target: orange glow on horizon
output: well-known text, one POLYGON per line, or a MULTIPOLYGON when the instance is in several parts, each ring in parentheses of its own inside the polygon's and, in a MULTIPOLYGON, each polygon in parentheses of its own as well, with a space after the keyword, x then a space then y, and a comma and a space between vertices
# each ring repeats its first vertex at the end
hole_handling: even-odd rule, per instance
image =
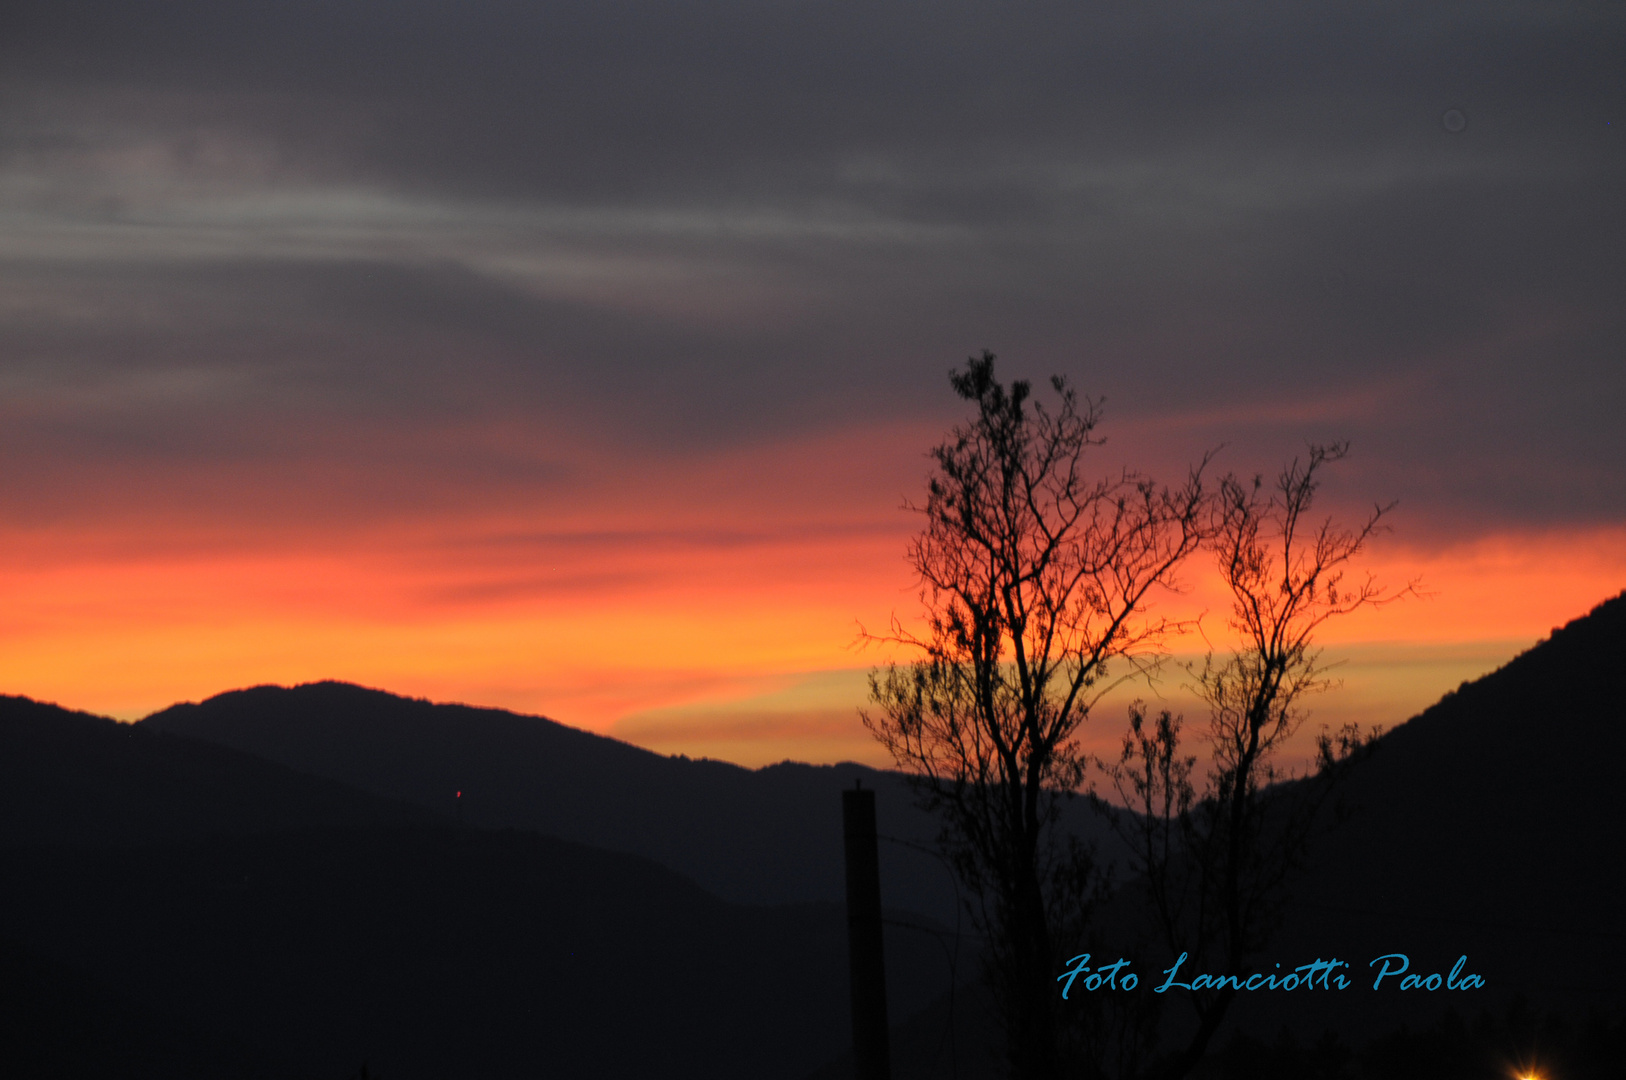
MULTIPOLYGON (((660 749, 744 761, 861 759, 881 764, 855 715, 863 701, 862 670, 885 658, 885 650, 854 648, 860 625, 881 630, 892 616, 913 620, 920 609, 904 551, 918 520, 897 508, 927 471, 918 448, 933 441, 916 426, 823 437, 767 451, 654 467, 632 479, 601 463, 589 498, 503 514, 425 516, 409 522, 254 539, 222 520, 214 534, 188 533, 180 524, 57 525, 0 535, 0 690, 126 719, 247 685, 341 679, 405 694, 530 712, 660 749)), ((1427 686, 1428 679, 1484 670, 1626 587, 1626 527, 1485 536, 1438 548, 1381 542, 1363 565, 1391 587, 1420 576, 1431 594, 1331 621, 1318 638, 1332 652, 1360 656, 1363 701, 1391 725, 1456 684, 1427 686), (1436 667, 1408 669, 1407 650, 1426 649, 1436 667)), ((1199 562, 1186 569, 1187 591, 1159 599, 1158 611, 1176 619, 1196 616, 1214 647, 1224 648, 1227 601, 1199 562)), ((1168 642, 1176 652, 1201 651, 1202 637, 1168 642)))

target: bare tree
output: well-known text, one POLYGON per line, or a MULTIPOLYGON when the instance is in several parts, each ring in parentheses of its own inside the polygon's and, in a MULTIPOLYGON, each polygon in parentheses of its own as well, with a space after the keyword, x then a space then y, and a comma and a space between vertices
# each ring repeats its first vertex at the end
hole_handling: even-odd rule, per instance
POLYGON ((1175 625, 1148 612, 1155 589, 1171 585, 1177 568, 1204 538, 1209 505, 1198 466, 1177 490, 1132 473, 1091 480, 1081 472, 1081 458, 1095 445, 1100 403, 1079 398, 1060 376, 1050 382, 1060 401, 1053 412, 1031 398, 1030 384, 1017 380, 1008 390, 994 378, 994 355, 986 352, 950 377, 954 390, 979 411, 930 454, 935 464, 925 506, 909 506, 927 520, 908 553, 920 580, 926 629, 915 635, 895 620, 889 639, 918 649, 920 660, 871 672, 872 712, 863 721, 915 783, 923 804, 942 819, 941 844, 970 896, 970 916, 989 942, 987 972, 1005 1028, 1010 1069, 1021 1080, 1055 1077, 1062 1071, 1056 977, 1098 881, 1089 851, 1057 828, 1062 802, 1083 784, 1088 762, 1074 736, 1115 675, 1132 675, 1175 625))
MULTIPOLYGON (((1348 444, 1310 447, 1308 458, 1285 467, 1270 490, 1258 476, 1249 485, 1230 475, 1221 482, 1213 544, 1221 577, 1231 591, 1230 627, 1240 641, 1229 657, 1194 670, 1194 688, 1209 710, 1206 740, 1213 753, 1203 796, 1198 800, 1192 780, 1197 758, 1181 754, 1181 721, 1165 710, 1149 725, 1142 707, 1133 707, 1121 758, 1111 773, 1121 797, 1136 813, 1118 816, 1165 944, 1174 954, 1188 954, 1187 970, 1243 975, 1280 923, 1286 885, 1304 863, 1317 815, 1340 773, 1377 734, 1364 735, 1353 726, 1319 737, 1316 776, 1306 783, 1285 784, 1274 759, 1306 719, 1303 699, 1332 685, 1313 638, 1326 621, 1415 591, 1415 583, 1392 595, 1366 577, 1351 584, 1346 574, 1394 505, 1378 506, 1353 530, 1309 517, 1322 470, 1345 456, 1348 444)), ((1199 1061, 1237 993, 1234 986, 1190 993, 1196 1024, 1189 1040, 1156 1071, 1169 1080, 1187 1074, 1199 1061)))

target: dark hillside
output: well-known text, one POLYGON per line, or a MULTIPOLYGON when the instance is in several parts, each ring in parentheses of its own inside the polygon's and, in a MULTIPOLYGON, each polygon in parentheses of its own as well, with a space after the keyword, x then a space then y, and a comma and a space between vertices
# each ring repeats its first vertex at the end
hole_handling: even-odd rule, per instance
POLYGON ((175 1080, 190 1077, 208 1077, 220 1080, 263 1080, 295 1073, 291 1066, 271 1053, 174 1020, 138 1002, 112 992, 84 974, 21 949, 12 942, 0 939, 0 1058, 6 1077, 34 1080, 78 1080, 85 1077, 117 1077, 121 1080, 175 1080))
MULTIPOLYGON (((1335 952, 1365 975, 1371 959, 1395 951, 1409 956, 1413 971, 1447 973, 1460 955, 1487 980, 1483 992, 1371 992, 1371 975, 1359 981, 1363 990, 1315 1011, 1315 1016, 1369 1027, 1429 1023, 1448 1003, 1469 1016, 1486 1007, 1499 1012, 1520 994, 1536 1007, 1582 1017, 1590 1010, 1626 1008, 1626 994, 1615 974, 1626 964, 1626 925, 1621 920, 1626 854, 1626 599, 1626 595, 1609 600, 1495 672, 1461 687, 1381 739, 1376 753, 1352 774, 1342 794, 1351 816, 1321 844, 1312 874, 1301 883, 1275 959, 1303 963, 1335 952)), ((1260 1023, 1280 1022, 1280 1008, 1260 1009, 1260 1023)))
MULTIPOLYGON (((409 699, 344 683, 327 682, 287 688, 265 686, 222 694, 199 704, 173 705, 136 725, 206 739, 377 794, 449 812, 460 789, 465 822, 489 826, 530 828, 580 843, 642 855, 687 875, 717 895, 743 903, 838 901, 843 897, 839 790, 859 780, 876 790, 881 832, 918 841, 935 836, 936 824, 913 807, 910 794, 896 776, 853 764, 814 766, 787 763, 753 771, 722 762, 667 757, 538 717, 409 699)), ((898 845, 882 844, 884 902, 953 922, 954 892, 940 863, 898 845)), ((1100 832, 1081 799, 1075 809, 1075 827, 1092 835, 1100 832)))
MULTIPOLYGON (((16 849, 0 852, 0 925, 29 952, 92 974, 116 993, 225 1039, 278 1049, 310 1076, 342 1080, 365 1062, 389 1080, 455 1076, 789 1078, 841 1050, 848 1038, 844 915, 835 904, 753 909, 722 903, 671 872, 639 859, 518 832, 412 827, 223 837, 147 848, 16 849)), ((897 934, 889 944, 893 1009, 906 1017, 943 991, 947 974, 935 942, 897 934)))
POLYGON ((224 833, 262 832, 327 825, 357 825, 430 821, 435 816, 421 808, 371 795, 218 745, 16 697, 0 696, 0 845, 64 843, 120 844, 149 842, 224 833))

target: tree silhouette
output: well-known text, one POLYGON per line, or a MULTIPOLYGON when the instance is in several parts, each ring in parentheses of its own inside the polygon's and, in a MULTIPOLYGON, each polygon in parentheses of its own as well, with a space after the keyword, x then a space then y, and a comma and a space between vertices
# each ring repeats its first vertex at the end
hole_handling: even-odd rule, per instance
POLYGON ((978 411, 930 454, 935 466, 924 507, 925 527, 908 551, 921 585, 926 629, 916 635, 894 619, 889 640, 911 646, 921 658, 872 670, 869 687, 876 712, 864 712, 864 723, 912 778, 922 803, 942 819, 940 843, 966 889, 970 916, 989 943, 986 972, 1000 1010, 1012 1074, 1023 1080, 1055 1077, 1062 1072, 1056 978, 1062 942, 1071 943, 1100 884, 1088 850, 1057 828, 1062 802, 1084 783, 1088 761, 1073 737, 1117 672, 1133 673, 1175 624, 1148 613, 1149 600, 1204 538, 1210 505, 1198 466, 1176 490, 1129 472, 1092 481, 1081 473, 1081 459, 1098 440, 1099 403, 1079 398, 1060 376, 1050 382, 1060 401, 1053 412, 1034 399, 1028 382, 1001 385, 994 377, 995 356, 987 351, 950 376, 954 390, 978 411))
MULTIPOLYGON (((1181 720, 1165 710, 1150 724, 1141 706, 1132 707, 1121 759, 1110 772, 1121 798, 1135 813, 1112 815, 1134 852, 1132 865, 1145 886, 1158 932, 1173 955, 1188 954, 1192 970, 1244 975, 1279 923, 1287 883, 1304 862, 1318 813, 1340 776, 1377 734, 1364 735, 1352 725, 1318 740, 1317 774, 1310 783, 1282 784, 1274 758, 1305 721, 1302 698, 1331 686, 1313 637, 1327 620, 1416 591, 1415 581, 1392 595, 1366 578, 1351 585, 1346 577, 1350 563, 1377 533, 1390 506, 1376 506, 1358 528, 1346 529, 1327 519, 1317 524, 1308 519, 1324 467, 1345 457, 1348 444, 1310 447, 1307 460, 1290 462, 1269 490, 1258 476, 1249 485, 1230 475, 1221 482, 1212 545, 1232 600, 1229 626, 1240 642, 1226 659, 1194 669, 1194 688, 1209 710, 1206 740, 1213 756, 1200 800, 1191 781, 1197 758, 1181 755, 1181 720)), ((1237 993, 1232 987, 1190 993, 1197 1026, 1186 1044, 1154 1070, 1167 1080, 1186 1075, 1201 1059, 1237 993)))

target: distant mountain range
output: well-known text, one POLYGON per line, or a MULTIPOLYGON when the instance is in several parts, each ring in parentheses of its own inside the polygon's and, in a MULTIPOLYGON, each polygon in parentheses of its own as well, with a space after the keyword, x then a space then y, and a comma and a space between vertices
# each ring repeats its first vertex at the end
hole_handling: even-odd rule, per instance
POLYGON ((143 844, 221 834, 260 833, 321 826, 428 823, 441 817, 414 805, 377 796, 234 749, 140 725, 130 725, 17 697, 0 696, 0 845, 41 844, 143 844))
MULTIPOLYGON (((878 820, 883 834, 925 846, 935 837, 937 824, 915 807, 906 785, 897 775, 857 765, 814 766, 787 762, 754 771, 720 761, 668 757, 532 715, 415 700, 343 683, 326 682, 286 688, 267 686, 221 694, 200 704, 175 705, 138 722, 136 728, 203 739, 370 793, 450 815, 459 811, 467 824, 533 829, 576 842, 644 856, 689 877, 722 898, 744 903, 839 902, 844 896, 839 790, 860 783, 877 791, 878 820)), ((884 902, 952 923, 956 916, 953 882, 939 861, 901 843, 882 844, 884 902)), ((1070 806, 1069 825, 1113 853, 1116 844, 1082 799, 1070 806)))
MULTIPOLYGON (((417 701, 339 683, 240 690, 127 725, 18 698, 0 699, 0 1060, 31 1063, 16 1075, 348 1077, 365 1061, 386 1080, 460 1075, 798 1078, 840 1053, 848 1038, 838 790, 859 781, 877 789, 883 833, 922 842, 935 832, 896 776, 853 765, 755 769, 658 755, 533 716, 417 701)), ((1275 948, 1285 966, 1333 953, 1362 967, 1380 953, 1406 952, 1420 968, 1446 970, 1462 952, 1489 983, 1483 996, 1416 993, 1243 1002, 1242 1027, 1367 1032, 1426 1022, 1450 1003, 1466 1013, 1522 994, 1540 1007, 1580 1012, 1626 1005, 1615 976, 1626 956, 1620 918, 1621 770, 1626 751, 1626 595, 1607 602, 1492 675, 1464 686, 1389 734, 1343 789, 1353 816, 1323 842, 1275 948)), ((883 898, 899 920, 938 930, 888 929, 889 979, 895 1021, 940 1002, 899 1038, 916 1056, 941 1055, 954 891, 940 864, 900 844, 884 844, 883 898)), ((961 996, 959 1028, 985 1046, 988 1033, 961 996)), ((970 1046, 956 1062, 961 1078, 987 1074, 970 1046)), ((1081 802, 1069 821, 1088 836, 1103 831, 1081 802)), ((960 978, 976 974, 968 945, 960 957, 960 978)), ((1169 958, 1136 958, 1145 973, 1169 958)))
MULTIPOLYGON (((520 831, 459 827, 454 819, 159 728, 124 724, 18 698, 2 698, 0 710, 0 972, 12 1010, 0 1023, 0 1074, 37 1075, 348 1077, 366 1060, 374 1074, 395 1080, 466 1075, 795 1077, 840 1051, 847 1038, 844 914, 834 902, 750 907, 728 903, 648 860, 520 831)), ((900 1016, 919 1010, 948 988, 948 970, 938 943, 927 933, 897 933, 889 943, 892 1001, 900 1016)))
MULTIPOLYGON (((218 695, 200 704, 174 705, 139 722, 135 728, 202 739, 383 797, 407 802, 474 825, 534 829, 563 839, 640 855, 677 870, 723 898, 749 904, 842 899, 843 893, 839 791, 860 782, 878 790, 878 815, 884 830, 916 841, 932 839, 935 827, 915 809, 896 777, 858 765, 812 766, 787 763, 755 771, 718 761, 665 756, 538 717, 464 705, 434 704, 343 683, 326 682, 287 688, 265 686, 218 695)), ((927 868, 944 880, 923 883, 938 894, 924 906, 915 895, 899 906, 951 912, 952 892, 941 869, 927 868)), ((889 882, 901 880, 895 868, 919 861, 905 850, 890 852, 889 882)))

